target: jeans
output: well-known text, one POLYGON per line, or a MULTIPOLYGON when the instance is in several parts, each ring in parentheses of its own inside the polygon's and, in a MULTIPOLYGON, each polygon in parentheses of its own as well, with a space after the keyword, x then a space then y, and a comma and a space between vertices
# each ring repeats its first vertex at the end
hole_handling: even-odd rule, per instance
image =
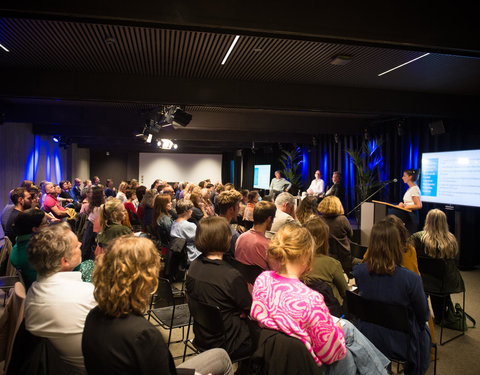
POLYGON ((208 350, 199 354, 177 366, 177 368, 184 368, 193 369, 197 372, 203 375, 206 375, 210 373, 214 375, 234 375, 233 367, 230 358, 225 350, 218 348, 214 349, 208 350))
POLYGON ((386 367, 390 362, 353 324, 346 320, 341 320, 344 323, 343 328, 347 350, 346 357, 330 365, 325 365, 325 372, 327 375, 348 374, 387 374, 386 367))

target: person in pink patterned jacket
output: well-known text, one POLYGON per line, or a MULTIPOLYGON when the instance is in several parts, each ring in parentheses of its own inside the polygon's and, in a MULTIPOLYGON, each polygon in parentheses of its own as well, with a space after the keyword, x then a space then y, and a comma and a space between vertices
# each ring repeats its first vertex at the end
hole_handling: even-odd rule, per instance
POLYGON ((314 240, 308 231, 299 225, 292 223, 284 226, 279 230, 270 242, 268 256, 282 265, 277 271, 265 271, 256 280, 253 290, 250 316, 257 321, 262 328, 274 329, 301 340, 312 355, 318 366, 325 365, 326 374, 387 374, 386 367, 390 362, 380 351, 347 320, 339 319, 331 316, 321 294, 309 288, 300 281, 300 276, 309 271, 313 260, 314 252, 314 240))

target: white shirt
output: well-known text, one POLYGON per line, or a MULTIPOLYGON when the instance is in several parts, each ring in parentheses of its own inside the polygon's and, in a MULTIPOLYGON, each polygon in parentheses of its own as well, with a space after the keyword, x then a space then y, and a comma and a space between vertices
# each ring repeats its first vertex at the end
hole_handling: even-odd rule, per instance
POLYGON ((312 190, 314 195, 316 195, 320 194, 324 192, 324 183, 323 179, 318 179, 320 180, 314 179, 311 183, 307 191, 312 190))
POLYGON ((38 275, 37 281, 33 283, 27 294, 25 306, 25 323, 26 329, 36 336, 48 338, 57 350, 62 358, 69 364, 74 366, 82 372, 85 372, 81 344, 83 330, 86 317, 90 310, 97 305, 93 295, 94 288, 93 284, 81 281, 81 272, 59 272, 51 276, 45 278, 38 275))
POLYGON ((416 184, 408 189, 404 195, 403 199, 405 206, 410 206, 415 204, 413 200, 413 197, 420 197, 421 193, 419 188, 416 184))

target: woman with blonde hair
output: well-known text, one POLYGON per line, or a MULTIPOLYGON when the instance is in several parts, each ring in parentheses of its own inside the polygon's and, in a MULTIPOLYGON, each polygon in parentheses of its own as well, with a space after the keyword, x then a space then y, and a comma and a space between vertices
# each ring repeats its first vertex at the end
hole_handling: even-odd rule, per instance
MULTIPOLYGON (((112 240, 123 235, 132 234, 132 230, 126 226, 122 225, 127 213, 123 203, 119 198, 110 198, 101 206, 100 213, 100 223, 101 229, 97 237, 97 243, 101 248, 105 248, 108 244, 112 240)), ((96 255, 99 253, 96 250, 96 255)))
POLYGON ((126 192, 129 186, 127 182, 126 181, 122 181, 119 186, 118 189, 118 191, 116 195, 116 198, 121 200, 123 204, 124 203, 127 202, 126 192))
POLYGON ((191 217, 189 221, 197 225, 199 221, 203 218, 208 216, 205 210, 204 203, 200 193, 196 191, 193 191, 190 196, 190 200, 193 204, 192 213, 191 217))
POLYGON ((296 217, 299 222, 303 225, 309 220, 319 216, 317 208, 317 198, 314 196, 307 196, 301 201, 296 210, 296 217))
POLYGON ((211 195, 211 193, 207 188, 203 188, 205 189, 202 189, 201 194, 204 204, 204 207, 207 214, 207 216, 215 216, 215 211, 214 206, 210 199, 211 195))
MULTIPOLYGON (((455 259, 458 253, 458 244, 454 235, 449 232, 447 220, 445 213, 438 209, 433 209, 428 212, 423 230, 412 235, 413 242, 417 252, 417 256, 444 259, 446 266, 445 282, 441 285, 439 280, 428 277, 424 277, 424 286, 425 290, 437 290, 441 292, 459 293, 465 289, 464 282, 460 273, 456 266, 455 259)), ((430 296, 435 317, 435 321, 439 323, 442 316, 443 299, 434 296, 430 296)), ((446 305, 452 303, 450 298, 446 301, 446 305)))
MULTIPOLYGON (((177 374, 172 357, 159 330, 143 317, 151 298, 158 285, 158 275, 160 268, 160 259, 153 242, 148 239, 134 236, 117 238, 110 243, 104 255, 100 257, 93 276, 93 282, 95 286, 94 296, 98 304, 87 316, 82 337, 82 350, 88 374, 177 374)), ((179 368, 190 368, 205 374, 233 374, 232 366, 227 354, 223 349, 215 349, 203 353, 181 364, 179 368)))
POLYGON ((335 196, 327 196, 322 200, 318 206, 318 209, 329 228, 330 237, 335 238, 346 250, 350 251, 350 239, 353 235, 353 231, 351 227, 350 223, 344 214, 344 208, 339 198, 335 196))
POLYGON ((253 319, 257 320, 261 327, 280 331, 290 336, 300 339, 309 351, 318 366, 326 366, 326 374, 388 374, 385 368, 389 363, 388 359, 380 352, 347 320, 336 320, 331 316, 322 295, 308 287, 300 281, 300 277, 310 271, 314 258, 315 242, 308 230, 297 224, 289 223, 280 228, 270 242, 268 250, 268 256, 274 259, 280 266, 277 271, 265 271, 255 281, 252 297, 253 301, 250 314, 253 319))

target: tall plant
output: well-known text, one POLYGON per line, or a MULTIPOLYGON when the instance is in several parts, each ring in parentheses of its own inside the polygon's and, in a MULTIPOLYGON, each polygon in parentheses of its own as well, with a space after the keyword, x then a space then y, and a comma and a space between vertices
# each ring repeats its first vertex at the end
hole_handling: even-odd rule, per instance
POLYGON ((351 159, 356 169, 356 180, 355 187, 357 194, 357 198, 359 202, 364 200, 382 185, 380 177, 381 177, 381 169, 383 165, 383 155, 381 147, 384 139, 380 138, 364 142, 359 150, 348 149, 347 152, 351 159))
POLYGON ((292 184, 291 193, 295 195, 297 192, 301 190, 301 175, 299 171, 299 167, 303 162, 301 147, 297 147, 291 151, 282 150, 281 155, 279 160, 283 168, 283 173, 285 178, 292 184))

